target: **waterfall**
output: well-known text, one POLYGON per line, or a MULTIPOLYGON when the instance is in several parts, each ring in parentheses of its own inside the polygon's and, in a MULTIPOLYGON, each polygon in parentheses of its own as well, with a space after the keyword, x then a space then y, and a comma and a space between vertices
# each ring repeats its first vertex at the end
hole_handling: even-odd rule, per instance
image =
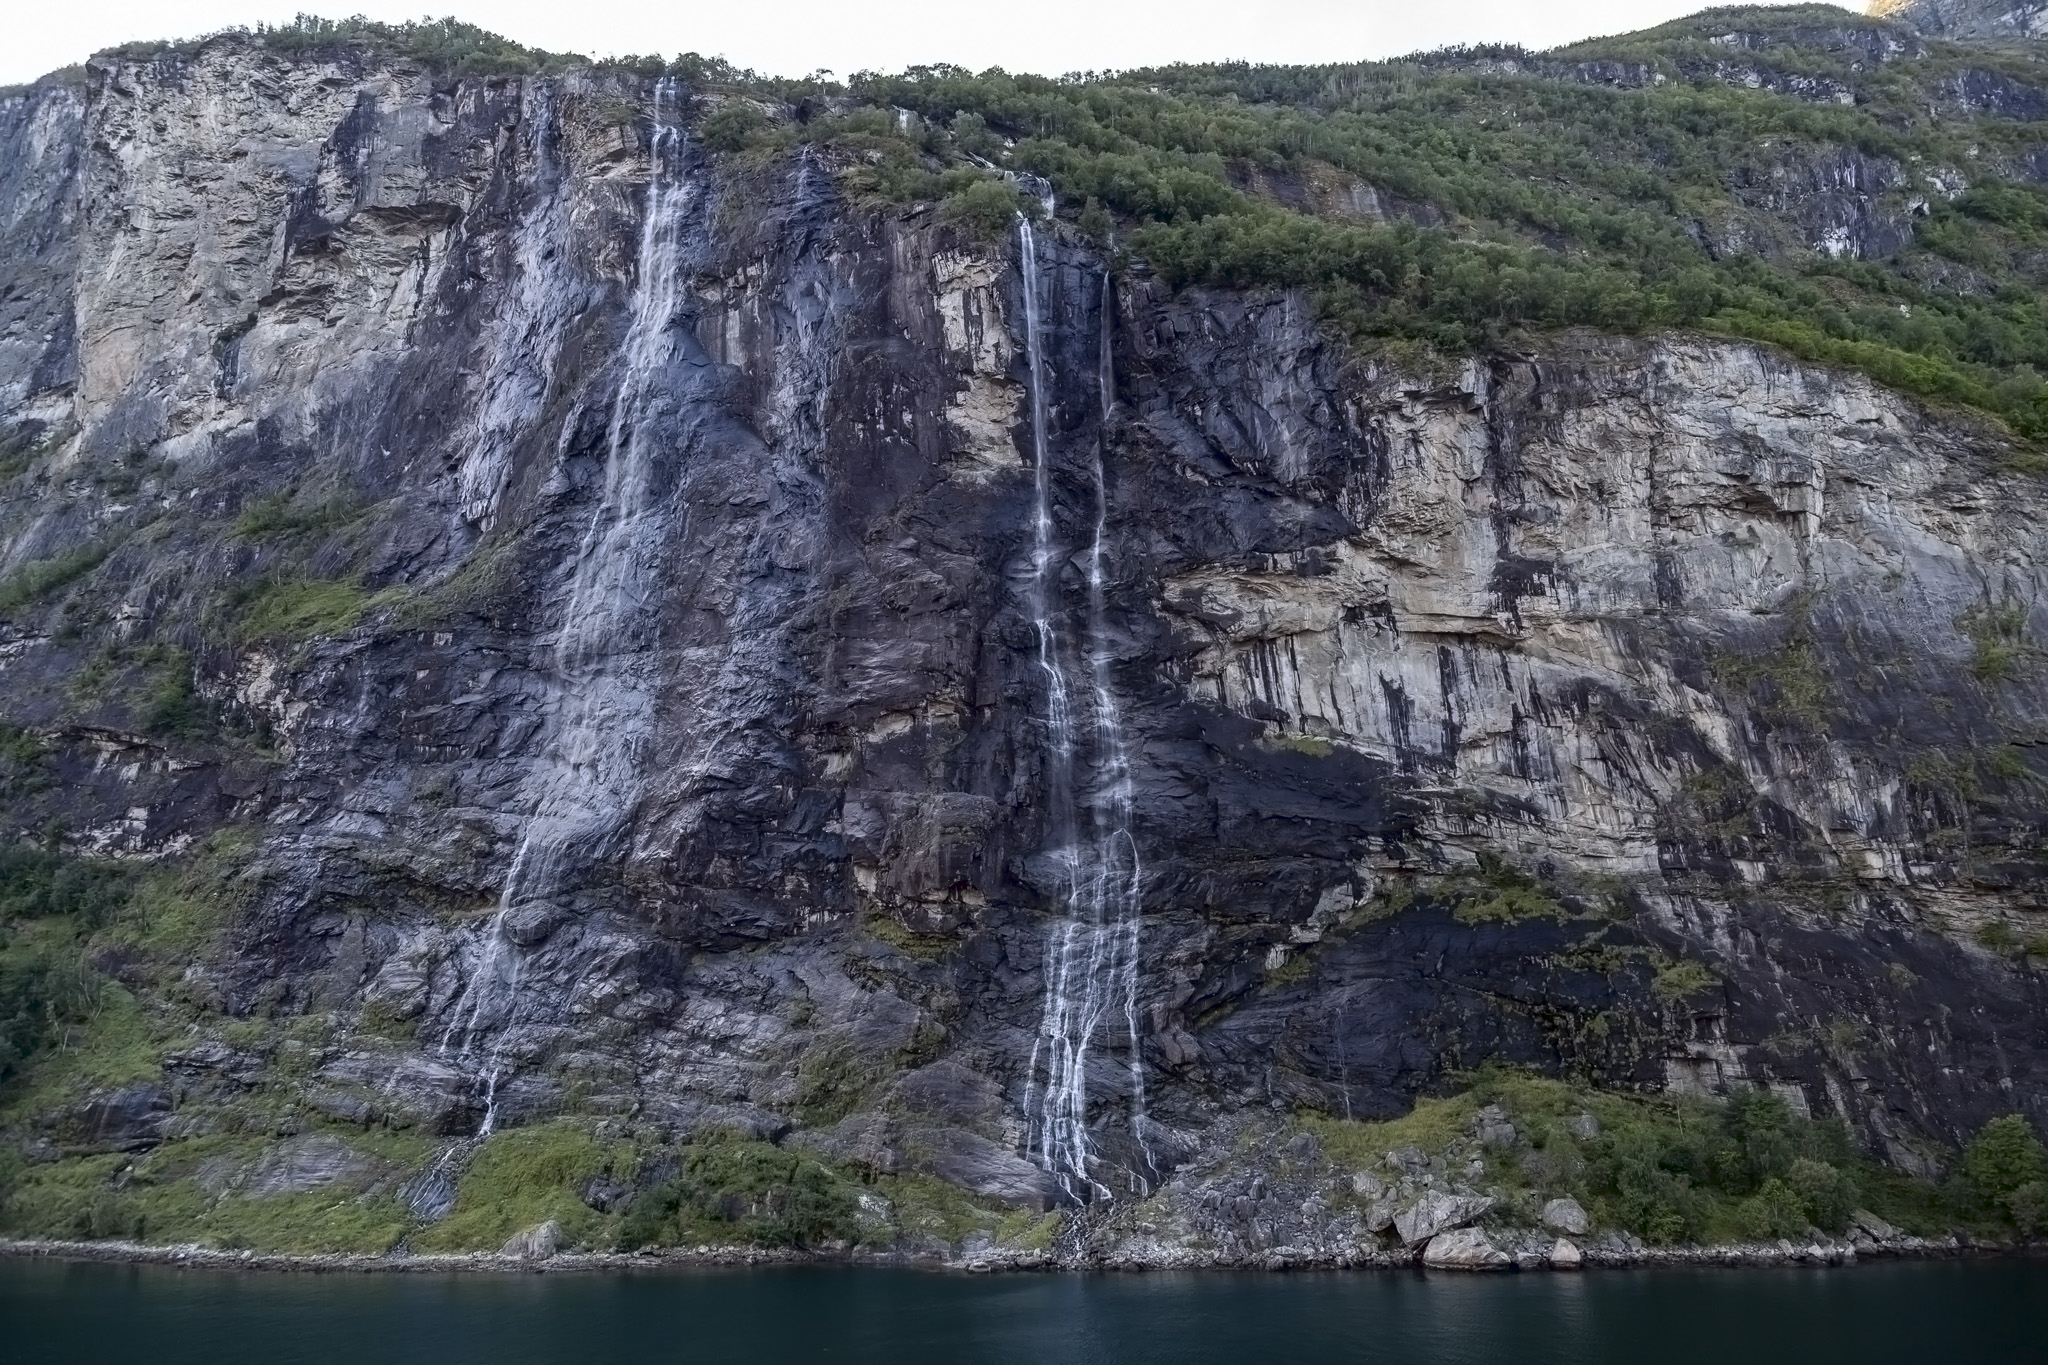
POLYGON ((1087 699, 1092 780, 1085 794, 1077 790, 1074 710, 1056 622, 1061 557, 1055 541, 1037 238, 1030 220, 1019 218, 1034 479, 1032 586, 1029 598, 1046 692, 1046 823, 1062 919, 1047 938, 1043 1017, 1031 1056, 1024 1107, 1031 1127, 1026 1149, 1072 1199, 1112 1198, 1114 1192, 1093 1173, 1097 1160, 1088 1125, 1090 1051, 1114 1014, 1121 1016, 1128 1052, 1131 1126, 1146 1169, 1130 1173, 1130 1193, 1148 1194, 1154 1164, 1143 1143, 1144 1096, 1137 999, 1142 870, 1131 826, 1132 782, 1121 712, 1111 681, 1106 609, 1105 543, 1107 538, 1106 425, 1114 406, 1109 280, 1104 277, 1098 371, 1104 430, 1094 445, 1092 532, 1086 556, 1087 612, 1081 655, 1087 699))
POLYGON ((1124 1018, 1131 1094, 1131 1126, 1146 1169, 1134 1177, 1134 1193, 1148 1193, 1147 1182, 1156 1175, 1156 1166, 1145 1138, 1145 1097, 1137 1001, 1143 870, 1132 829, 1133 781, 1119 704, 1110 677, 1111 650, 1105 605, 1104 547, 1108 528, 1107 459, 1110 421, 1116 408, 1113 351, 1114 298, 1111 276, 1104 270, 1099 307, 1097 380, 1101 413, 1094 450, 1095 516, 1088 561, 1089 607, 1088 629, 1089 659, 1103 791, 1094 804, 1095 868, 1103 904, 1098 919, 1117 940, 1109 968, 1124 1018))
POLYGON ((654 88, 651 176, 637 259, 630 317, 608 431, 604 487, 579 544, 574 579, 550 658, 562 701, 549 750, 530 778, 531 805, 494 914, 481 938, 481 956, 451 1008, 440 1046, 445 1053, 459 1034, 464 1055, 482 1032, 494 1031, 484 1078, 486 1111, 479 1138, 495 1127, 505 1033, 516 1012, 522 951, 508 931, 510 916, 522 906, 551 898, 563 888, 566 857, 593 858, 619 836, 638 791, 644 746, 655 703, 652 626, 648 618, 659 556, 668 538, 665 500, 657 488, 655 432, 666 392, 664 377, 675 357, 674 328, 683 297, 684 228, 692 190, 681 170, 676 80, 664 77, 654 88))

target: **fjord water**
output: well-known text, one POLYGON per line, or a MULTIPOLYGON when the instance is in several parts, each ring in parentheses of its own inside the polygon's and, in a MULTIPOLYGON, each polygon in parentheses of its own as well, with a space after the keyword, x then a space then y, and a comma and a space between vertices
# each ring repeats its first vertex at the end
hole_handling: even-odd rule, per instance
POLYGON ((848 1362, 852 1365, 1052 1365, 1197 1365, 1273 1361, 1472 1365, 1658 1361, 1659 1365, 1925 1361, 1954 1365, 2048 1359, 2048 1262, 1886 1264, 1834 1270, 1657 1271, 1484 1277, 1407 1274, 1175 1273, 974 1277, 903 1270, 775 1270, 471 1276, 236 1273, 153 1267, 0 1262, 0 1358, 43 1365, 146 1359, 154 1365, 382 1365, 557 1362, 848 1362))

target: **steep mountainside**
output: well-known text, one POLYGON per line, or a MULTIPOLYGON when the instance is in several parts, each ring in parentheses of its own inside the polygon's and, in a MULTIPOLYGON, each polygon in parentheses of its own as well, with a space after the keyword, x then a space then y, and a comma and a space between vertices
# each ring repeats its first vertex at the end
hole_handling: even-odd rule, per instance
POLYGON ((1911 26, 1931 36, 1953 39, 2007 39, 2040 37, 2048 33, 2048 5, 2025 0, 2013 4, 2012 0, 1875 0, 1871 7, 1872 14, 1911 26))
POLYGON ((2028 1227, 2040 1209, 1995 1182, 1948 1177, 1959 1147, 2004 1113, 2048 1123, 2048 748, 2048 493, 2043 487, 2048 62, 1813 8, 1723 12, 1584 52, 1468 52, 1321 72, 1190 68, 1068 84, 935 70, 841 88, 767 81, 698 58, 589 65, 431 30, 320 26, 114 54, 0 99, 0 810, 1 1231, 259 1246, 485 1248, 549 1218, 576 1244, 863 1244, 968 1257, 1367 1261, 1479 1217, 1534 1262, 1548 1199, 1580 1201, 1549 1224, 1608 1246, 1859 1230, 2028 1227), (1642 134, 1594 156, 1602 119, 1642 134))

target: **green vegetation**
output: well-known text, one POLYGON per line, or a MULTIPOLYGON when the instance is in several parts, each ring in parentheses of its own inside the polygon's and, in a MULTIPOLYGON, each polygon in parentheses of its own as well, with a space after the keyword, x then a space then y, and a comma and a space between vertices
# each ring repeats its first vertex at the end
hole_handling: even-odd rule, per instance
MULTIPOLYGON (((1541 54, 1501 47, 1451 50, 1385 62, 1286 67, 1220 64, 1053 78, 935 66, 835 81, 771 79, 703 56, 613 58, 600 68, 637 77, 677 76, 710 106, 697 135, 722 155, 767 159, 804 142, 836 151, 851 190, 873 204, 930 202, 963 231, 993 238, 1038 204, 1004 175, 1038 176, 1085 234, 1146 261, 1172 283, 1306 289, 1330 323, 1363 345, 1455 354, 1562 327, 1634 332, 1677 326, 1768 343, 1933 401, 1979 409, 2033 441, 2048 438, 2048 194, 2013 170, 2032 148, 2032 125, 1958 102, 1955 82, 1971 69, 2039 87, 2048 57, 2027 48, 1965 49, 1934 42, 1911 60, 1869 60, 1889 26, 1829 7, 1721 8, 1645 31, 1541 54), (1850 176, 1876 224, 1872 260, 1792 214, 1850 176), (1727 78, 1728 32, 1743 33, 1741 66, 1759 82, 1727 78)), ((581 59, 529 49, 452 18, 399 25, 303 16, 253 36, 271 51, 297 60, 380 52, 462 76, 555 72, 581 59)), ((603 119, 625 126, 613 98, 603 119)))
POLYGON ((1939 1190, 1879 1165, 1858 1150, 1839 1121, 1802 1119, 1772 1091, 1744 1090, 1719 1103, 1686 1097, 1629 1095, 1589 1089, 1506 1069, 1478 1072, 1471 1089, 1454 1097, 1421 1100, 1409 1115, 1385 1123, 1358 1123, 1308 1115, 1299 1124, 1318 1137, 1326 1157, 1340 1166, 1372 1168, 1388 1150, 1411 1146, 1433 1155, 1469 1143, 1475 1115, 1483 1105, 1500 1105, 1530 1145, 1514 1159, 1491 1159, 1486 1182, 1537 1200, 1568 1194, 1580 1200, 1600 1227, 1625 1228, 1653 1243, 1745 1241, 1800 1235, 1809 1225, 1838 1233, 1847 1227, 1852 1210, 1864 1207, 1911 1231, 1929 1233, 1971 1223, 1960 1183, 1939 1190), (1583 1114, 1597 1119, 1597 1136, 1574 1136, 1573 1120, 1583 1114))
POLYGON ((1973 645, 1972 673, 1980 681, 1993 685, 2012 677, 2032 652, 2025 639, 2025 629, 2028 613, 2025 604, 2011 601, 1993 603, 1987 600, 1968 609, 1956 621, 1957 628, 1973 645))
POLYGON ((253 543, 262 543, 330 533, 358 519, 364 510, 359 502, 339 494, 308 502, 296 489, 288 488, 249 503, 234 523, 234 533, 239 539, 253 543))
POLYGON ((1652 982, 1652 990, 1668 1003, 1674 1004, 1714 989, 1720 985, 1720 979, 1702 964, 1691 960, 1680 960, 1660 967, 1652 982))
POLYGON ((116 542, 109 538, 94 541, 62 554, 27 564, 0 581, 0 613, 12 612, 37 601, 89 574, 103 563, 115 547, 116 542))
POLYGON ((39 422, 31 422, 16 428, 0 439, 0 482, 11 480, 32 468, 42 459, 61 447, 71 434, 69 427, 60 426, 53 428, 39 422))
POLYGON ((518 554, 516 542, 509 535, 487 538, 472 551, 453 575, 440 583, 417 589, 409 587, 391 594, 393 619, 405 626, 419 626, 473 614, 487 616, 509 601, 517 585, 518 554))
POLYGON ((90 710, 113 704, 119 717, 144 733, 161 739, 194 740, 214 734, 220 717, 198 691, 196 662, 189 651, 155 641, 136 643, 116 640, 106 643, 79 666, 68 681, 71 701, 90 710))
POLYGON ((931 963, 940 961, 953 954, 960 947, 956 940, 945 935, 924 933, 912 929, 885 911, 876 911, 864 917, 861 927, 870 937, 917 961, 931 963))
POLYGON ((247 1179, 275 1149, 273 1136, 225 1133, 174 1140, 140 1156, 90 1155, 25 1167, 0 1148, 0 1234, 71 1238, 120 1238, 273 1251, 382 1253, 403 1241, 419 1252, 497 1250, 519 1232, 552 1219, 570 1246, 597 1249, 713 1246, 830 1249, 857 1245, 956 1243, 977 1232, 1025 1250, 1046 1251, 1062 1224, 1061 1214, 984 1206, 966 1192, 930 1176, 867 1174, 774 1144, 729 1133, 709 1132, 675 1148, 597 1137, 586 1122, 560 1119, 493 1135, 472 1155, 459 1178, 455 1206, 443 1220, 422 1225, 390 1192, 396 1179, 440 1161, 444 1148, 421 1135, 368 1129, 318 1128, 315 1133, 354 1149, 368 1173, 321 1192, 252 1194, 247 1179), (603 1211, 589 1193, 602 1186, 613 1211, 603 1211))
POLYGON ((2048 1231, 2048 1153, 2023 1116, 2009 1115, 1991 1121, 1964 1150, 1960 1174, 1977 1200, 2008 1216, 2021 1231, 2031 1235, 2048 1231))
POLYGON ((229 918, 251 894, 244 871, 251 845, 237 831, 219 832, 181 866, 150 866, 86 856, 28 843, 0 844, 0 1120, 55 1101, 80 1088, 157 1077, 160 1048, 183 1030, 183 1022, 164 1016, 179 998, 179 981, 195 956, 213 945, 229 918), (95 962, 122 961, 124 980, 151 984, 141 997, 106 977, 95 962))
POLYGON ((992 235, 1035 204, 999 177, 1004 171, 1041 177, 1091 238, 1117 240, 1173 283, 1308 289, 1328 320, 1364 345, 1405 344, 1456 353, 1548 329, 1583 327, 1626 332, 1678 326, 1767 342, 1938 402, 1974 406, 2034 439, 2048 436, 2048 313, 2042 306, 2048 194, 1999 173, 2028 146, 2026 124, 1955 107, 1942 92, 1965 67, 1989 65, 2038 84, 2045 58, 1934 46, 1926 60, 1870 64, 1858 36, 1883 24, 1823 7, 1725 10, 1543 56, 1512 49, 1465 49, 1388 62, 1314 67, 1188 66, 1056 79, 939 66, 857 76, 848 84, 773 82, 699 62, 693 79, 766 98, 833 97, 833 114, 773 123, 723 108, 705 124, 712 146, 770 154, 803 141, 845 151, 853 187, 877 202, 939 201, 948 219, 992 235), (1830 183, 1844 158, 1863 158, 1890 187, 1871 195, 1900 245, 1882 258, 1864 261, 1808 240, 1756 186, 1830 183), (1728 52, 1710 40, 1732 29, 1757 35, 1743 61, 1779 78, 1821 79, 1855 98, 1852 105, 1727 82, 1714 72, 1728 52), (1601 83, 1580 62, 1639 62, 1653 80, 1627 89, 1601 83))
POLYGON ((716 151, 731 153, 739 151, 747 145, 755 133, 769 125, 766 116, 752 104, 744 101, 735 101, 725 105, 704 119, 698 129, 698 134, 705 145, 716 151))
POLYGON ((260 24, 255 32, 263 45, 278 53, 297 58, 321 58, 347 53, 352 47, 380 50, 461 76, 493 76, 543 74, 582 64, 585 60, 573 54, 557 54, 526 47, 474 25, 451 18, 429 19, 393 25, 357 16, 336 21, 300 13, 292 24, 275 27, 260 24))
POLYGON ((690 1144, 679 1152, 677 1174, 637 1198, 621 1224, 619 1238, 622 1247, 702 1242, 716 1245, 745 1244, 786 1247, 815 1247, 829 1243, 850 1244, 860 1238, 858 1188, 819 1160, 760 1141, 712 1138, 690 1144))
POLYGON ((1490 853, 1480 853, 1477 886, 1460 886, 1453 914, 1454 919, 1467 924, 1499 923, 1510 924, 1524 920, 1545 917, 1567 919, 1571 914, 1532 877, 1490 853))
POLYGON ((1812 637, 1809 605, 1801 600, 1786 611, 1786 630, 1781 640, 1757 642, 1744 651, 1724 653, 1713 659, 1712 670, 1717 681, 1737 692, 1765 718, 1777 724, 1792 724, 1815 730, 1824 728, 1837 706, 1835 684, 1812 637))
POLYGON ((602 1220, 580 1197, 579 1188, 594 1177, 611 1176, 630 1181, 636 1169, 632 1149, 622 1144, 600 1144, 585 1128, 568 1121, 558 1121, 494 1134, 470 1162, 459 1184, 456 1205, 446 1219, 424 1230, 414 1241, 421 1250, 484 1248, 494 1250, 519 1231, 551 1219, 560 1222, 571 1241, 588 1241, 602 1220))
POLYGON ((102 1014, 109 1002, 106 981, 87 965, 82 946, 83 936, 110 922, 127 908, 134 891, 134 874, 122 864, 81 860, 29 845, 0 846, 0 1085, 21 1074, 36 1055, 72 1028, 102 1014))
POLYGON ((2048 1151, 2019 1115, 1994 1120, 1967 1146, 1953 1178, 1938 1187, 1881 1164, 1862 1152, 1839 1120, 1800 1118, 1780 1095, 1764 1090, 1739 1091, 1720 1103, 1691 1097, 1630 1095, 1591 1089, 1508 1069, 1488 1068, 1473 1075, 1471 1089, 1452 1097, 1422 1099, 1408 1116, 1381 1123, 1357 1123, 1316 1115, 1298 1120, 1338 1167, 1373 1168, 1388 1151, 1410 1146, 1432 1155, 1471 1151, 1474 1118, 1484 1105, 1499 1105, 1530 1145, 1511 1160, 1493 1155, 1485 1182, 1524 1202, 1570 1194, 1590 1211, 1598 1227, 1624 1228, 1654 1243, 1756 1241, 1801 1236, 1809 1226, 1840 1234, 1860 1208, 1918 1235, 1941 1235, 1960 1229, 1982 1234, 2048 1232, 2048 1151), (1584 1114, 1597 1120, 1597 1135, 1588 1137, 1573 1122, 1584 1114))
POLYGON ((155 678, 145 698, 138 718, 145 732, 167 738, 192 739, 205 732, 212 723, 211 714, 198 695, 194 675, 194 664, 190 654, 182 650, 164 650, 154 660, 155 678))
POLYGON ((214 1137, 169 1144, 137 1159, 112 1153, 37 1165, 0 1184, 7 1197, 0 1207, 0 1229, 10 1234, 83 1239, 124 1239, 162 1243, 196 1243, 218 1248, 314 1253, 329 1252, 379 1253, 390 1249, 410 1227, 410 1214, 389 1195, 361 1199, 352 1192, 312 1191, 256 1198, 210 1193, 197 1175, 205 1169, 245 1169, 255 1164, 265 1143, 260 1139, 214 1137))
POLYGON ((228 595, 227 604, 235 637, 244 642, 269 641, 287 643, 346 634, 374 609, 400 603, 410 595, 403 588, 371 593, 356 579, 320 579, 278 574, 238 584, 228 595))
POLYGON ((11 801, 35 795, 49 787, 48 750, 44 742, 34 733, 5 722, 0 722, 0 801, 11 801))

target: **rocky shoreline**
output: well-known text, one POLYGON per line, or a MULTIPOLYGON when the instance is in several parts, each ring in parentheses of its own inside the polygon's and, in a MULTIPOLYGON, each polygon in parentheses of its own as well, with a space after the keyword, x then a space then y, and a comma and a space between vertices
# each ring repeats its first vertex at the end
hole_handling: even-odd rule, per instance
POLYGON ((2029 1249, 2021 1245, 1955 1237, 1928 1239, 1906 1236, 1886 1243, 1829 1237, 1752 1244, 1652 1247, 1619 1233, 1584 1247, 1576 1263, 1511 1251, 1498 1263, 1464 1264, 1405 1249, 1331 1257, 1278 1248, 1250 1261, 1186 1253, 1151 1259, 1122 1255, 1072 1257, 1005 1249, 975 1251, 960 1255, 857 1251, 834 1252, 724 1247, 673 1248, 628 1253, 544 1250, 430 1254, 272 1253, 178 1245, 38 1239, 0 1239, 0 1258, 164 1265, 195 1269, 314 1273, 555 1273, 715 1267, 882 1266, 970 1272, 1041 1271, 1256 1270, 1273 1271, 1438 1269, 1498 1271, 1708 1267, 1850 1266, 1867 1259, 1923 1259, 2025 1255, 2029 1249))

